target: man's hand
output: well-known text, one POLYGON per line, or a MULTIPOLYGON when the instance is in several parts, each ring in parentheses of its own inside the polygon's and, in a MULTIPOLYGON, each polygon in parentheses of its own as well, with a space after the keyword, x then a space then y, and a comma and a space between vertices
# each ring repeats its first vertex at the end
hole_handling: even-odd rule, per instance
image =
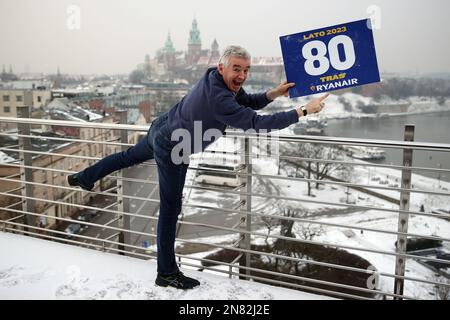
MULTIPOLYGON (((317 113, 321 111, 325 107, 325 103, 324 101, 329 95, 329 93, 326 93, 326 94, 309 102, 305 105, 306 111, 307 109, 307 114, 317 113)), ((303 116, 303 112, 300 107, 296 108, 299 117, 303 116)))
POLYGON ((268 99, 270 100, 274 100, 278 97, 283 95, 283 96, 287 97, 288 95, 288 89, 291 87, 295 86, 295 83, 287 83, 287 81, 285 81, 275 88, 268 91, 267 92, 266 94, 268 99))

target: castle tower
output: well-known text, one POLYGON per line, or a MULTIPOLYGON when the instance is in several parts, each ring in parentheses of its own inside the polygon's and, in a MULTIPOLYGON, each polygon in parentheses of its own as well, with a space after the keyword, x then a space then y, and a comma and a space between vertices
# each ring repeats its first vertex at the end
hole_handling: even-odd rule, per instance
POLYGON ((213 57, 211 58, 220 57, 219 46, 215 38, 211 46, 211 57, 213 57))
POLYGON ((171 39, 170 32, 169 32, 167 37, 163 51, 164 53, 164 59, 168 69, 172 69, 175 65, 175 49, 173 43, 171 39))
POLYGON ((188 42, 188 51, 186 56, 187 64, 191 65, 197 63, 201 53, 201 48, 200 31, 199 31, 196 19, 194 18, 192 23, 192 27, 190 32, 190 36, 188 42))

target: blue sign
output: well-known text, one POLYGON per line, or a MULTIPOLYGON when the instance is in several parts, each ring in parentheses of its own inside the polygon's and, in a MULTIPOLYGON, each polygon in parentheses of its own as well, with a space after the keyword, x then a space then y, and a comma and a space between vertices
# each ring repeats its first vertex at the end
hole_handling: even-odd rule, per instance
POLYGON ((297 84, 290 89, 289 94, 291 98, 357 86, 380 81, 373 36, 370 19, 366 19, 357 21, 299 33, 279 37, 281 45, 287 80, 297 84))

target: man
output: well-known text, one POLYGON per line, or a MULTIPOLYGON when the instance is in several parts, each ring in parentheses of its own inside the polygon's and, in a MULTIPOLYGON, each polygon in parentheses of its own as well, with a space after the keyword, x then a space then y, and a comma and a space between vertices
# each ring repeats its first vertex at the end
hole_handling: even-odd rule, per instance
MULTIPOLYGON (((71 186, 79 186, 86 190, 91 190, 95 182, 114 171, 134 165, 153 158, 156 160, 159 175, 160 207, 157 231, 157 268, 158 273, 155 283, 160 286, 170 286, 180 289, 190 289, 201 284, 196 280, 185 276, 179 269, 176 263, 174 248, 176 225, 182 206, 182 195, 188 164, 184 162, 173 161, 172 151, 178 142, 172 140, 172 132, 181 129, 190 133, 190 139, 194 142, 194 122, 201 121, 201 134, 210 129, 218 129, 223 133, 227 125, 243 130, 252 129, 282 129, 297 122, 300 116, 321 111, 324 106, 323 100, 329 95, 311 101, 304 106, 285 112, 281 112, 270 115, 259 115, 254 111, 264 107, 279 96, 287 96, 289 88, 295 85, 294 83, 284 83, 264 93, 256 94, 247 94, 242 87, 249 73, 251 61, 250 55, 244 48, 237 46, 228 46, 219 60, 217 68, 210 68, 189 93, 185 96, 166 113, 154 120, 146 137, 137 144, 126 151, 117 153, 106 157, 83 171, 68 177, 68 181, 71 186)), ((203 141, 197 148, 193 142, 189 153, 203 151, 212 141, 203 141)))

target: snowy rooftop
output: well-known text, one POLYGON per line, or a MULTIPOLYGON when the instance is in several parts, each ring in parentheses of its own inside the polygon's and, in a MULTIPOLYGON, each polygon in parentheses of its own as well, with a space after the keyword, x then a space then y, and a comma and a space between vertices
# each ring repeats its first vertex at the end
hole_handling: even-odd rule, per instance
POLYGON ((183 291, 172 288, 164 288, 155 286, 156 260, 144 260, 72 246, 15 234, 0 232, 0 299, 104 299, 173 300, 177 299, 190 300, 214 299, 229 300, 276 300, 280 299, 293 300, 315 300, 330 299, 329 297, 305 293, 298 291, 210 274, 191 270, 182 270, 188 275, 195 277, 201 282, 201 286, 192 290, 183 291))

